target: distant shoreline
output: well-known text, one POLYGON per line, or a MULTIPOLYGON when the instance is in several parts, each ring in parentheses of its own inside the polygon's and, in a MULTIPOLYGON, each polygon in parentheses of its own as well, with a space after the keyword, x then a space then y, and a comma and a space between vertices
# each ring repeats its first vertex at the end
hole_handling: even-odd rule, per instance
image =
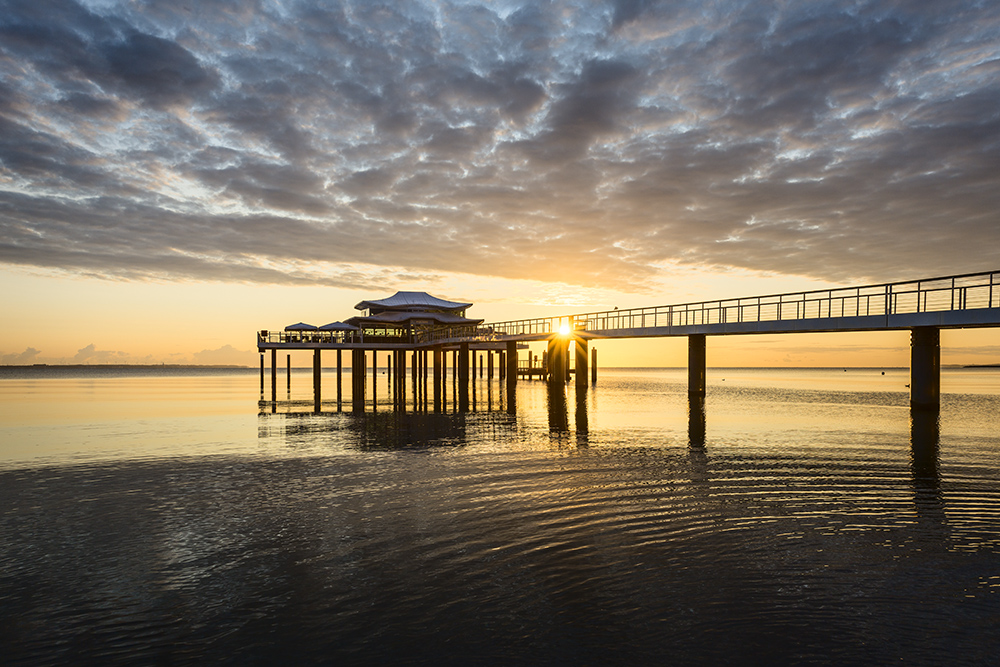
POLYGON ((234 365, 222 365, 210 364, 206 365, 192 364, 18 364, 0 365, 0 369, 15 369, 38 368, 65 369, 165 369, 246 369, 256 368, 254 366, 234 365))

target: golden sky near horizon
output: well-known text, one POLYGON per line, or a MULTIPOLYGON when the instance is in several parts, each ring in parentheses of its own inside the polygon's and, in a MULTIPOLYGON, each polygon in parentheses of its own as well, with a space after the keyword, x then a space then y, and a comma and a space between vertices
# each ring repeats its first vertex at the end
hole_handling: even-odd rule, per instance
MULTIPOLYGON (((54 0, 6 3, 0 26, 0 363, 256 363, 253 332, 301 321, 322 324, 351 316, 355 302, 411 289, 477 304, 469 314, 490 321, 896 281, 1000 268, 1000 7, 994 3, 838 1, 797 3, 616 0, 355 2, 193 3, 54 0)), ((905 333, 711 339, 709 365, 907 365, 905 333)), ((665 341, 606 344, 602 363, 609 365, 684 365, 683 346, 665 341)), ((945 332, 943 363, 1000 362, 1000 337, 992 330, 945 332)))

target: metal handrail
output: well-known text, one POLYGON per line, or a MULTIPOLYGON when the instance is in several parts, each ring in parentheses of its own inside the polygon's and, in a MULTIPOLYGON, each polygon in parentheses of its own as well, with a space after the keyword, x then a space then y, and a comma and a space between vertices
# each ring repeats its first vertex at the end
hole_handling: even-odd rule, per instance
POLYGON ((845 317, 884 316, 913 313, 950 311, 1000 307, 1000 270, 892 283, 768 295, 621 310, 603 311, 564 316, 507 321, 485 324, 471 331, 465 326, 461 332, 450 329, 439 329, 420 333, 415 342, 424 344, 447 341, 495 341, 526 336, 552 334, 566 323, 573 329, 597 333, 627 329, 631 330, 717 324, 805 320, 845 317))

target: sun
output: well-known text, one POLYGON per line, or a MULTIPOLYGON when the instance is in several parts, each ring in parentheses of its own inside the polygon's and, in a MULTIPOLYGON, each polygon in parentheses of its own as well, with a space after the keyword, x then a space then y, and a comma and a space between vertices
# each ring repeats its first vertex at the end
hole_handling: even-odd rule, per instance
POLYGON ((569 325, 564 323, 559 327, 559 331, 560 335, 564 336, 568 336, 570 332, 570 328, 569 325))

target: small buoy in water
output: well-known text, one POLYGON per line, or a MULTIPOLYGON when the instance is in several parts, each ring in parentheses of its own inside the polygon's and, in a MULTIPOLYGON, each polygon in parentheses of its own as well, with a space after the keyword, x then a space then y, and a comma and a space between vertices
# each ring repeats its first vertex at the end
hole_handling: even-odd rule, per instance
POLYGON ((882 370, 881 375, 883 375, 884 377, 885 373, 884 370, 883 372, 882 370))

